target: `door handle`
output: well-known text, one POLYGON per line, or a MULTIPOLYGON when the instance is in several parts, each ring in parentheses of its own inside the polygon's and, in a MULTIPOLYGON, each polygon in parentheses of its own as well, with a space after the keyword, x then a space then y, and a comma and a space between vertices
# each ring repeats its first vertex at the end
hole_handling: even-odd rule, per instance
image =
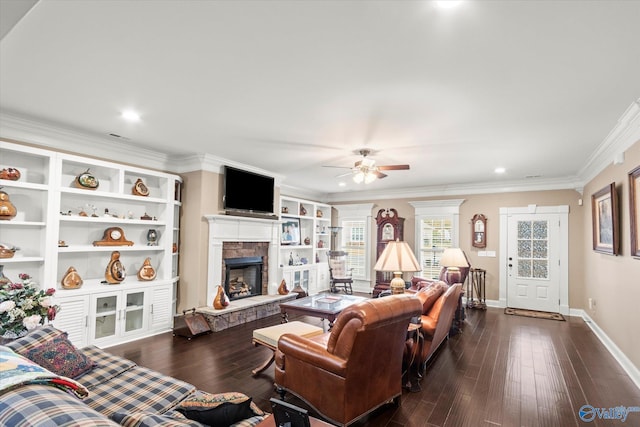
POLYGON ((510 267, 514 266, 512 264, 508 264, 509 268, 510 267))

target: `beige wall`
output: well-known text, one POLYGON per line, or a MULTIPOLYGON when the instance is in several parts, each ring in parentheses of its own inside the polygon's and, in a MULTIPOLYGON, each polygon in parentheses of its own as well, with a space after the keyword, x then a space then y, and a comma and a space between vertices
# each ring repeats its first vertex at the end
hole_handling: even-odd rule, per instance
POLYGON ((208 233, 208 223, 203 215, 216 214, 221 211, 221 197, 219 197, 221 181, 219 174, 203 171, 189 172, 182 175, 183 179, 182 205, 180 223, 180 252, 178 302, 178 311, 208 305, 212 305, 212 301, 206 301, 207 293, 208 233))
MULTIPOLYGON (((358 203, 373 203, 371 240, 375 243, 376 235, 375 217, 379 209, 395 208, 400 216, 405 218, 404 240, 415 248, 415 221, 414 208, 409 203, 410 201, 427 200, 463 199, 460 209, 460 246, 470 258, 472 267, 487 269, 486 284, 486 296, 488 300, 499 300, 499 259, 501 255, 499 245, 499 209, 506 207, 525 207, 531 204, 547 206, 569 205, 569 303, 571 308, 582 308, 583 296, 579 285, 582 281, 581 257, 584 240, 582 234, 583 215, 587 205, 579 206, 578 201, 581 197, 578 192, 571 190, 558 190, 556 191, 545 191, 467 195, 451 197, 438 197, 411 199, 372 200, 358 203), (487 247, 481 250, 496 252, 496 257, 479 257, 477 248, 471 247, 471 218, 479 212, 487 216, 487 247)), ((372 267, 375 262, 375 254, 372 250, 372 267)))
POLYGON ((582 298, 581 305, 592 319, 625 354, 633 362, 636 367, 640 368, 640 333, 638 329, 640 322, 638 316, 640 296, 640 259, 634 259, 630 254, 630 217, 628 173, 640 164, 640 140, 625 152, 624 163, 617 165, 611 165, 584 187, 585 206, 591 204, 591 195, 615 181, 619 202, 620 212, 621 252, 619 256, 614 256, 597 253, 592 250, 591 208, 585 210, 583 229, 585 240, 581 252, 584 274, 582 298), (588 308, 588 298, 593 298, 596 304, 592 310, 588 308))

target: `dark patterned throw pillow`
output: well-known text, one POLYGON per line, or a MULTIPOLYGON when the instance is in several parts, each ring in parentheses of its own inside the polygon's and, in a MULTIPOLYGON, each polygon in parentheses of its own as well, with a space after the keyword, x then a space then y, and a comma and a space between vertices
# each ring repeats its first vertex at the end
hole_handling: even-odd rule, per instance
POLYGON ((31 349, 23 355, 55 374, 71 378, 76 378, 89 371, 94 367, 94 362, 79 350, 68 340, 67 336, 64 333, 31 349))

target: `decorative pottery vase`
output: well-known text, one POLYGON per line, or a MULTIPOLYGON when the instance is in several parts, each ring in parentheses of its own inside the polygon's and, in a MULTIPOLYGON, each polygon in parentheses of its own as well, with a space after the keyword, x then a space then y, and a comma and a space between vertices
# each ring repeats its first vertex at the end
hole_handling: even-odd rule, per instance
POLYGON ((149 191, 147 186, 146 186, 141 178, 138 178, 133 187, 132 188, 132 194, 134 195, 143 196, 147 196, 149 195, 149 191))
POLYGON ((213 305, 215 309, 223 309, 229 305, 229 300, 227 296, 224 291, 224 289, 222 285, 218 285, 218 289, 217 290, 216 295, 214 298, 213 305))
POLYGON ((310 238, 308 237, 307 236, 304 240, 304 244, 307 245, 311 244, 310 243, 310 238))
POLYGON ((0 259, 12 258, 15 254, 15 252, 20 249, 19 248, 7 243, 0 243, 0 259))
POLYGON ((144 261, 142 266, 139 270, 137 274, 138 279, 142 281, 150 281, 156 279, 156 272, 152 266, 150 258, 147 257, 144 261))
POLYGON ((21 176, 21 174, 19 170, 15 168, 9 167, 10 168, 5 168, 0 171, 0 179, 15 181, 19 180, 21 176))
POLYGON ((74 182, 76 187, 79 188, 92 190, 96 190, 99 186, 99 182, 97 178, 90 173, 90 168, 85 171, 77 176, 74 182))
POLYGON ((17 213, 17 209, 11 202, 8 194, 4 191, 0 191, 0 220, 10 220, 15 217, 17 213))
POLYGON ((177 253, 178 251, 178 245, 177 243, 173 243, 172 246, 172 253, 177 253))
POLYGON ((323 216, 323 211, 318 209, 316 213, 316 215, 318 218, 322 218, 323 216))
POLYGON ((157 246, 158 234, 157 230, 153 229, 149 229, 147 233, 148 246, 157 246))
POLYGON ((286 281, 283 279, 281 282, 279 287, 278 288, 278 294, 283 295, 287 295, 289 292, 287 288, 286 281))
POLYGON ((120 253, 117 251, 113 251, 105 272, 105 278, 108 284, 119 284, 125 279, 126 275, 125 269, 123 265, 120 260, 120 253))
POLYGON ((300 208, 300 210, 299 215, 303 216, 307 214, 307 211, 305 207, 301 205, 300 208))
POLYGON ((76 270, 72 265, 66 272, 61 281, 61 285, 63 289, 77 289, 79 288, 84 284, 82 279, 76 270))

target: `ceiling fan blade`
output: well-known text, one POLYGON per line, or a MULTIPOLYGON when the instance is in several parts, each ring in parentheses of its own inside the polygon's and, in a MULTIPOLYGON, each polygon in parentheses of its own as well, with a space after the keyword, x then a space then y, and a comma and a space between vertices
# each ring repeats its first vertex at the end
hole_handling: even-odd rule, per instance
POLYGON ((348 169, 352 169, 352 167, 348 166, 338 166, 328 165, 324 165, 321 167, 332 168, 337 168, 348 169))
POLYGON ((377 169, 380 170, 408 170, 410 169, 410 165, 406 164, 404 165, 391 165, 377 166, 377 169))
POLYGON ((336 176, 336 178, 341 178, 347 176, 349 176, 353 174, 353 171, 350 171, 350 172, 342 174, 336 176))
POLYGON ((381 179, 387 177, 387 175, 379 171, 376 171, 375 173, 378 179, 381 179))

